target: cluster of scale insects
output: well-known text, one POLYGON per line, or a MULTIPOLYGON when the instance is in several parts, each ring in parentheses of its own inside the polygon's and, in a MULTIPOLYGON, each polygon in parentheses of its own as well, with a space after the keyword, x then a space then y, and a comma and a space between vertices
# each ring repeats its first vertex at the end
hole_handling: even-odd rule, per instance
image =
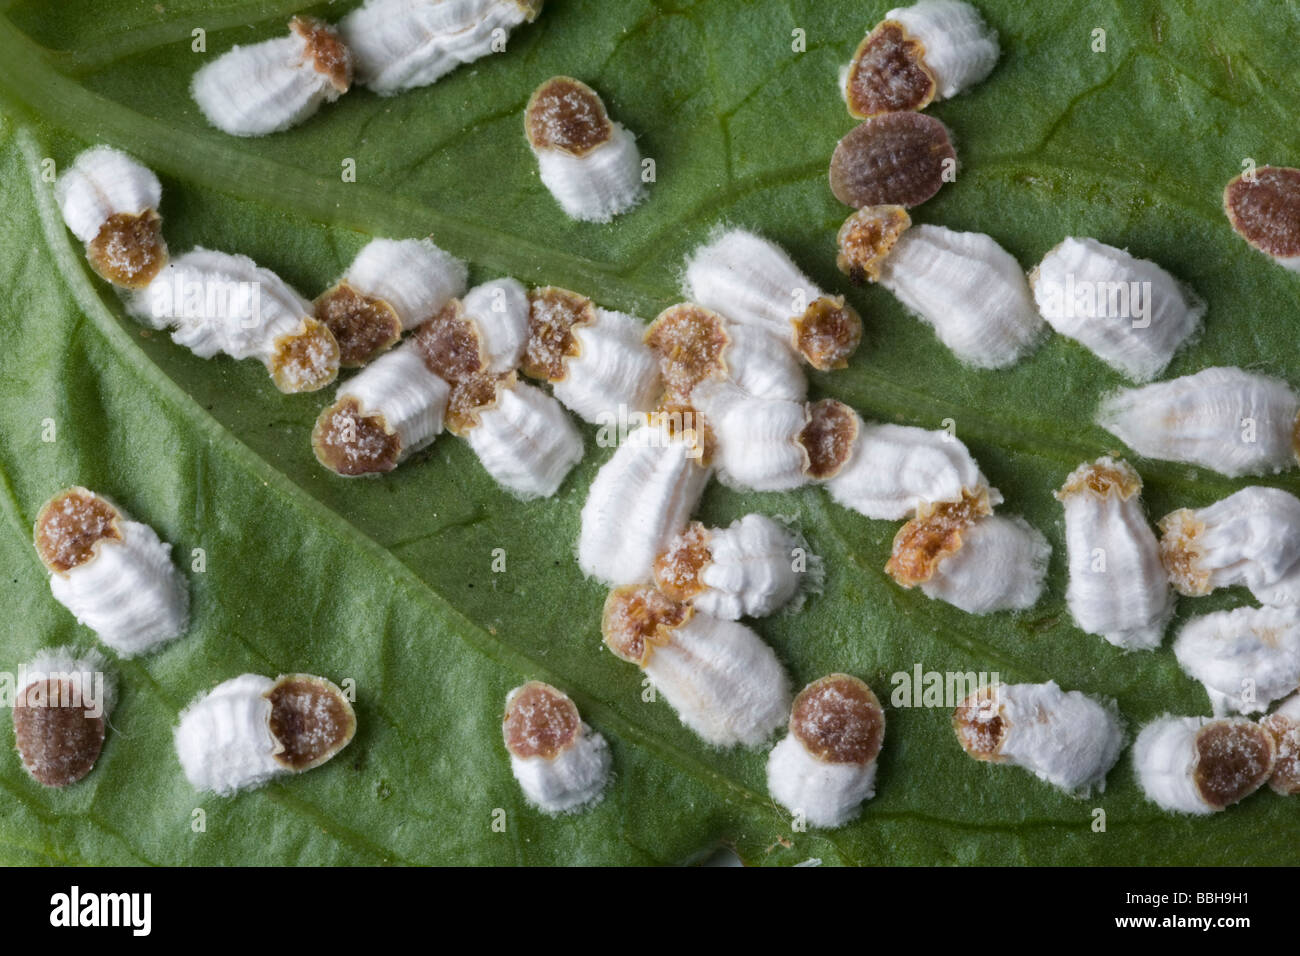
MULTIPOLYGON (((244 256, 198 248, 172 259, 163 238, 158 179, 128 155, 100 146, 82 154, 56 187, 61 210, 96 271, 120 289, 129 313, 203 357, 258 358, 283 392, 316 391, 356 367, 318 417, 311 444, 322 466, 343 477, 383 475, 448 431, 466 441, 498 484, 522 499, 553 496, 584 451, 570 412, 589 424, 632 413, 641 421, 597 472, 583 508, 576 557, 584 573, 610 587, 601 629, 610 652, 638 667, 691 730, 714 747, 763 747, 783 723, 789 731, 768 755, 770 796, 817 827, 842 826, 873 796, 886 719, 872 688, 851 674, 829 674, 796 692, 775 652, 741 620, 796 606, 816 583, 820 562, 789 523, 756 513, 718 529, 690 520, 711 477, 745 492, 823 485, 834 502, 869 518, 901 521, 885 570, 895 582, 972 614, 1024 610, 1040 600, 1051 546, 1024 518, 995 511, 1004 501, 963 444, 947 432, 868 421, 839 400, 808 401, 804 368, 843 369, 861 341, 862 321, 842 297, 817 288, 778 245, 743 229, 719 229, 686 260, 681 302, 647 323, 569 290, 499 279, 468 288, 466 265, 428 239, 374 239, 314 302, 244 256)), ((1140 456, 1198 465, 1235 478, 1294 467, 1300 454, 1300 398, 1282 381, 1231 367, 1155 382, 1205 317, 1200 297, 1160 266, 1088 237, 1065 237, 1029 274, 989 236, 912 222, 908 212, 951 180, 957 156, 944 126, 920 110, 984 80, 999 60, 998 38, 974 8, 959 0, 926 0, 885 14, 838 77, 856 127, 834 148, 831 191, 854 210, 838 233, 839 267, 853 281, 883 284, 967 366, 1007 368, 1037 348, 1049 328, 1079 343, 1135 384, 1103 399, 1097 420, 1140 456), (1120 290, 1134 315, 1112 308, 1120 290)), ((1132 750, 1146 796, 1168 811, 1211 813, 1270 783, 1281 794, 1300 790, 1300 499, 1276 488, 1249 486, 1206 508, 1176 510, 1151 529, 1141 503, 1141 478, 1128 461, 1104 455, 1062 478, 1070 611, 1076 626, 1128 651, 1159 647, 1176 599, 1242 584, 1261 604, 1191 619, 1173 643, 1179 665, 1206 688, 1214 716, 1164 716, 1141 729, 1132 750)), ((237 136, 286 130, 347 90, 354 76, 383 95, 422 85, 491 50, 497 34, 537 15, 541 4, 511 0, 369 0, 337 27, 295 17, 288 37, 232 50, 197 73, 192 94, 212 124, 237 136)), ((123 657, 146 652, 186 632, 189 592, 158 535, 88 488, 65 489, 38 516, 35 540, 55 597, 123 657)), ((345 694, 323 677, 245 675, 224 682, 182 712, 174 739, 181 766, 195 788, 225 794, 322 763, 352 740, 356 719, 345 694)), ((1100 789, 1126 742, 1116 704, 1048 683, 985 687, 955 708, 951 723, 961 747, 975 759, 1015 765, 1073 795, 1100 789)), ((524 131, 544 184, 570 218, 605 223, 645 199, 635 136, 609 118, 600 96, 582 81, 559 75, 538 86, 525 109, 524 131)), ((502 730, 512 769, 529 802, 549 813, 576 812, 600 800, 612 769, 609 747, 562 691, 534 680, 509 692, 502 730)), ((112 691, 92 687, 103 658, 59 648, 30 662, 14 726, 24 765, 40 783, 61 787, 89 773, 100 752, 112 691)), ((1234 230, 1285 267, 1300 271, 1300 170, 1265 167, 1230 182, 1223 201, 1234 230)))

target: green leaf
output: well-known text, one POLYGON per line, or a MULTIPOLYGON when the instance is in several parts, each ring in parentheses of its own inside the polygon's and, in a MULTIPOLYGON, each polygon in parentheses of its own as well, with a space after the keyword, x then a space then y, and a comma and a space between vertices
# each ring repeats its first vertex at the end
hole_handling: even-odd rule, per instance
MULTIPOLYGON (((208 57, 282 31, 293 0, 16 0, 0 19, 3 322, 0 329, 0 579, 10 623, 0 667, 12 670, 41 646, 92 640, 52 598, 29 539, 36 508, 57 488, 78 482, 111 494, 173 544, 182 568, 203 547, 208 570, 192 574, 193 633, 152 656, 117 663, 123 694, 95 772, 64 792, 42 790, 10 751, 0 762, 0 859, 13 863, 646 863, 691 861, 726 843, 751 863, 1295 863, 1295 807, 1268 791, 1207 820, 1170 817, 1143 799, 1125 757, 1101 796, 1076 801, 1017 770, 971 762, 954 742, 947 709, 890 707, 876 797, 850 827, 800 833, 766 795, 763 753, 711 751, 685 730, 665 703, 642 703, 639 672, 603 650, 598 629, 603 590, 582 578, 571 553, 586 487, 609 451, 595 446, 554 499, 521 505, 493 485, 464 444, 448 436, 382 481, 339 480, 315 464, 307 436, 324 396, 280 396, 257 364, 201 360, 127 320, 113 292, 91 274, 53 206, 41 159, 66 165, 83 146, 103 141, 130 151, 161 173, 168 242, 245 252, 312 296, 335 277, 370 236, 427 234, 473 263, 476 280, 502 274, 567 286, 648 317, 674 301, 681 257, 722 220, 758 229, 783 244, 822 286, 845 291, 867 320, 865 342, 847 371, 814 376, 814 393, 845 399, 870 418, 935 427, 949 417, 1009 504, 1047 534, 1054 547, 1047 596, 1031 613, 974 618, 893 585, 882 571, 897 523, 869 521, 834 506, 821 490, 746 496, 711 486, 700 517, 723 523, 751 510, 795 516, 828 569, 825 591, 801 611, 754 623, 801 684, 836 669, 861 675, 887 703, 896 671, 983 671, 1116 697, 1132 728, 1162 713, 1208 713, 1204 691, 1180 673, 1169 649, 1129 656, 1074 628, 1065 609, 1061 512, 1051 493, 1077 463, 1118 447, 1090 421, 1098 395, 1122 382, 1087 351, 1057 336, 1009 372, 965 370, 882 289, 851 290, 834 268, 834 233, 846 213, 826 188, 825 169, 835 142, 853 126, 834 88, 837 69, 888 3, 555 0, 498 55, 460 69, 432 87, 384 100, 358 89, 293 132, 246 142, 209 129, 187 96, 188 77, 208 57), (357 681, 359 733, 329 766, 226 801, 193 794, 170 745, 177 711, 197 693, 237 673, 300 671, 357 681), (590 81, 657 162, 658 182, 644 205, 606 228, 568 222, 541 186, 522 135, 521 112, 536 83, 558 72, 590 81), (604 802, 587 814, 551 820, 524 806, 499 739, 504 693, 529 677, 565 688, 612 745, 617 776, 604 802), (208 54, 191 53, 191 30, 206 28, 208 54), (490 573, 493 548, 506 548, 507 572, 490 573), (344 159, 356 159, 358 183, 340 181, 344 159), (806 30, 807 52, 791 52, 793 29, 806 30), (1106 810, 1106 832, 1092 832, 1095 807, 1106 810), (45 418, 56 422, 57 441, 40 440, 45 418), (495 808, 506 810, 505 832, 491 829, 495 808)), ((1294 378, 1296 279, 1234 237, 1220 210, 1221 189, 1244 161, 1300 164, 1292 85, 1294 5, 979 1, 1005 47, 999 67, 979 88, 931 110, 952 129, 962 170, 915 218, 991 234, 1029 267, 1066 234, 1092 235, 1164 264, 1210 302, 1206 329, 1167 374, 1232 363, 1294 378), (1106 30, 1106 53, 1090 51, 1093 29, 1106 30)), ((1207 503, 1244 484, 1180 466, 1140 461, 1150 514, 1207 503)), ((1180 603, 1180 617, 1249 600, 1236 592, 1180 603)), ((315 8, 332 20, 353 3, 315 8)))

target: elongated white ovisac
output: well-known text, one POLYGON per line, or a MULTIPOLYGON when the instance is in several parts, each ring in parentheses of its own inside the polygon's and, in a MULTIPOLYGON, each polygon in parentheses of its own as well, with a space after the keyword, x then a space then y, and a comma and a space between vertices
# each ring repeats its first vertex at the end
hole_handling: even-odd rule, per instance
POLYGON ((1175 656, 1185 673, 1204 684, 1216 717, 1231 713, 1251 714, 1265 711, 1272 702, 1288 696, 1300 687, 1300 608, 1239 607, 1233 610, 1210 613, 1193 618, 1184 625, 1174 643, 1175 656))
POLYGON ((521 500, 553 496, 584 452, 582 437, 558 401, 539 389, 517 379, 497 388, 496 403, 475 413, 479 422, 462 435, 475 453, 483 467, 496 481, 521 500))

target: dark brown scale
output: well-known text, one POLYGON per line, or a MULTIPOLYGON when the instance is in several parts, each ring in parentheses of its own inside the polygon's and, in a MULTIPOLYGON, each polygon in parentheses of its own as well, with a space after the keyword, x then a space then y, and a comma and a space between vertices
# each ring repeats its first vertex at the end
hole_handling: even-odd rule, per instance
POLYGON ((804 688, 794 700, 789 725, 790 731, 811 754, 828 763, 866 765, 878 755, 883 739, 885 723, 883 711, 876 696, 866 684, 857 678, 842 674, 833 674, 816 681, 804 688))
POLYGON ((534 149, 557 149, 580 157, 610 140, 612 134, 612 126, 600 97, 587 85, 569 77, 557 76, 543 83, 533 94, 526 108, 525 123, 528 139, 534 149))
POLYGON ((312 436, 312 444, 320 464, 341 475, 354 476, 387 472, 395 468, 401 455, 401 442, 397 434, 389 429, 386 421, 381 414, 363 415, 355 398, 345 397, 323 411, 317 421, 312 436))
POLYGON ((606 600, 602 620, 602 631, 605 642, 615 655, 628 662, 644 665, 655 645, 666 643, 669 638, 667 632, 685 623, 693 613, 689 604, 672 600, 653 587, 633 586, 612 590, 606 600))
POLYGON ((986 690, 971 696, 956 707, 952 717, 953 728, 964 750, 975 759, 987 761, 998 761, 1003 743, 1009 730, 1008 724, 1002 717, 999 710, 992 706, 995 690, 986 690))
POLYGON ((933 100, 936 90, 935 78, 924 62, 924 47, 921 42, 909 36, 901 25, 893 21, 883 21, 860 43, 851 63, 846 86, 846 97, 849 111, 853 116, 862 119, 889 112, 921 110, 933 100))
POLYGON ((1195 744, 1197 758, 1194 779, 1202 798, 1211 806, 1220 810, 1245 798, 1265 783, 1273 772, 1276 750, 1274 742, 1268 731, 1251 722, 1240 720, 1225 720, 1209 723, 1198 732, 1195 744))
POLYGON ((658 356, 666 393, 676 402, 686 402, 696 385, 708 377, 726 372, 723 354, 730 341, 720 316, 710 310, 689 303, 671 307, 661 313, 647 329, 644 342, 658 356))
POLYGON ((482 350, 476 327, 471 320, 464 316, 459 302, 454 301, 419 327, 412 337, 412 342, 429 370, 453 385, 478 374, 483 368, 482 350))
POLYGON ((280 678, 266 696, 271 701, 270 732, 285 749, 276 755, 276 761, 296 771, 304 771, 324 763, 351 741, 356 727, 356 718, 352 707, 339 688, 329 681, 308 675, 289 675, 280 678))
POLYGON ((562 381, 566 376, 565 359, 579 355, 580 346, 574 335, 574 329, 592 324, 595 320, 595 309, 590 299, 567 290, 554 287, 544 287, 530 292, 529 337, 521 369, 531 378, 552 382, 562 381))
POLYGON ((87 246, 88 260, 97 273, 111 283, 128 289, 143 289, 156 277, 168 260, 167 248, 161 232, 161 219, 155 211, 147 210, 139 215, 120 213, 110 216, 87 246))
POLYGON ((449 398, 446 416, 446 426, 455 436, 462 437, 480 423, 480 414, 496 404, 499 388, 510 388, 517 379, 516 374, 512 372, 500 375, 484 372, 467 377, 453 385, 449 398))
POLYGON ((306 56, 312 60, 315 70, 328 77, 333 87, 340 93, 347 92, 351 85, 353 68, 351 52, 341 40, 333 27, 318 18, 298 16, 293 18, 290 24, 291 29, 306 40, 306 56))
POLYGON ((802 430, 798 439, 808 456, 807 474, 814 479, 824 480, 835 476, 849 459, 859 432, 858 420, 854 412, 844 403, 831 399, 823 399, 809 406, 809 420, 802 430))
POLYGON ((62 492, 49 500, 41 509, 35 525, 34 542, 39 556, 48 569, 55 572, 65 572, 87 561, 93 556, 95 544, 101 540, 122 540, 122 532, 119 526, 120 514, 114 506, 101 497, 81 488, 73 488, 62 492))
POLYGON ((930 580, 941 561, 961 548, 963 532, 979 518, 990 513, 987 494, 974 495, 964 491, 961 501, 935 504, 926 508, 902 526, 894 538, 891 557, 884 568, 901 586, 911 587, 930 580))
POLYGON ((896 206, 866 207, 850 215, 841 228, 837 237, 839 249, 836 266, 856 284, 878 281, 884 261, 900 237, 912 223, 904 208, 896 206))
POLYGON ((1254 182, 1249 181, 1244 174, 1232 180, 1225 189, 1224 198, 1225 211, 1234 230, 1255 248, 1277 258, 1300 257, 1300 169, 1282 167, 1264 166, 1254 170, 1254 182))
POLYGON ((862 321, 854 309, 846 304, 843 297, 824 297, 817 298, 795 323, 795 343, 797 349, 814 368, 824 371, 846 367, 848 359, 859 346, 862 335, 862 321))
POLYGON ((383 300, 363 295, 344 281, 323 295, 315 302, 315 315, 333 334, 338 344, 341 365, 345 367, 357 367, 365 364, 381 352, 391 347, 401 336, 401 323, 393 309, 383 300))
POLYGON ((104 716, 90 716, 76 684, 65 680, 43 679, 28 685, 20 693, 13 709, 13 721, 16 745, 24 765, 36 780, 44 786, 61 787, 78 781, 91 771, 101 752, 105 736, 104 716))
POLYGON ((670 548, 657 558, 654 567, 655 584, 666 596, 677 601, 688 601, 704 589, 704 583, 699 579, 703 569, 713 561, 709 543, 711 533, 699 522, 693 522, 674 541, 670 548))
POLYGON ((1260 724, 1270 732, 1274 739, 1277 757, 1274 770, 1270 780, 1270 785, 1273 790, 1284 795, 1293 795, 1300 792, 1300 723, 1280 713, 1275 713, 1265 717, 1260 724))
POLYGON ((552 760, 578 737, 581 729, 581 721, 577 708, 569 698, 547 684, 534 681, 523 686, 509 701, 505 715, 503 729, 506 746, 510 753, 521 758, 540 757, 552 760))
POLYGON ((840 140, 832 157, 829 177, 832 191, 840 201, 855 208, 878 205, 916 206, 933 196, 944 183, 945 161, 955 162, 955 154, 946 128, 937 120, 922 113, 886 113, 866 120, 840 140))

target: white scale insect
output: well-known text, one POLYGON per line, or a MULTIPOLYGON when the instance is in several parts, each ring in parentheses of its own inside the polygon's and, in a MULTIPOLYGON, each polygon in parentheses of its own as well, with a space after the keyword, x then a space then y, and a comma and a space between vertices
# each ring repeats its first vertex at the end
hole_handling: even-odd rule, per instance
POLYGON ((997 35, 970 4, 956 0, 923 0, 909 7, 891 9, 859 46, 850 64, 840 72, 840 90, 853 116, 864 119, 885 112, 924 109, 929 103, 951 98, 988 77, 1000 56, 997 35))
POLYGON ((794 699, 788 724, 789 734, 774 746, 767 761, 767 785, 773 799, 814 826, 828 828, 840 827, 856 817, 863 802, 874 797, 877 760, 885 736, 885 717, 878 700, 866 683, 850 675, 835 673, 808 684, 794 699))
POLYGON ((513 28, 535 19, 542 6, 542 0, 369 0, 340 20, 339 30, 354 56, 357 81, 379 94, 390 94, 434 83, 455 68, 489 54, 505 50, 506 37, 513 28))
POLYGON ((293 17, 289 35, 246 46, 236 46, 196 72, 191 85, 191 94, 210 124, 233 136, 252 137, 283 131, 315 114, 323 103, 334 102, 349 89, 352 78, 352 56, 332 26, 312 17, 293 17))
POLYGON ((345 367, 362 365, 396 343, 403 332, 413 329, 442 310, 453 299, 464 295, 467 287, 467 264, 442 250, 429 239, 376 239, 371 240, 360 250, 341 279, 315 300, 315 316, 330 328, 340 346, 340 364, 345 367))
POLYGON ((1220 811, 1252 794, 1272 776, 1276 759, 1276 743, 1268 731, 1248 719, 1164 716, 1144 726, 1133 745, 1133 758, 1140 785, 1148 799, 1168 811, 1204 815, 1220 811))
POLYGON ((339 367, 339 348, 329 328, 315 319, 313 306, 269 269, 260 267, 248 257, 197 248, 172 260, 146 288, 134 294, 127 302, 128 311, 145 325, 158 330, 173 329, 172 340, 204 359, 223 353, 237 359, 256 358, 265 365, 279 391, 290 393, 315 391, 335 381, 339 367))
POLYGON ((188 625, 189 596, 187 584, 170 559, 171 545, 163 543, 149 526, 130 520, 108 500, 82 487, 72 487, 57 494, 44 504, 35 522, 34 539, 38 555, 50 573, 50 587, 55 598, 121 656, 128 657, 151 651, 183 634, 188 625))
POLYGON ((84 150, 60 177, 55 188, 56 198, 66 225, 85 244, 88 261, 100 276, 123 289, 138 289, 146 287, 166 264, 168 256, 158 211, 161 200, 161 185, 154 173, 123 152, 104 146, 84 150))
POLYGON ((534 91, 525 111, 525 131, 530 146, 538 162, 541 180, 569 218, 581 221, 604 223, 637 205, 645 196, 640 153, 631 132, 609 118, 601 98, 588 85, 569 77, 557 76, 546 81, 534 91))
POLYGON ((529 339, 521 370, 529 377, 551 383, 553 395, 566 407, 588 423, 606 426, 616 424, 620 414, 650 412, 662 392, 658 358, 643 341, 645 324, 634 316, 597 307, 586 297, 555 287, 544 287, 530 291, 529 339))
POLYGON ((94 651, 80 652, 69 646, 43 650, 18 670, 12 709, 15 745, 25 770, 42 786, 57 788, 67 786, 85 777, 94 767, 102 751, 109 719, 116 697, 116 685, 102 655, 94 651))
POLYGON ((1044 327, 1020 264, 989 236, 926 224, 914 226, 902 206, 868 206, 851 215, 840 229, 838 266, 856 282, 875 281, 891 291, 900 302, 933 328, 938 339, 964 363, 983 369, 1001 368, 1013 364, 1037 346, 1043 338, 1044 327))
POLYGON ((1300 453, 1300 400, 1287 384, 1277 379, 1231 367, 1211 367, 1195 374, 1134 389, 1123 389, 1101 402, 1096 421, 1144 457, 1195 464, 1230 477, 1270 474, 1295 467, 1300 453))
POLYGON ((1052 249, 1028 277, 1039 312, 1057 332, 1080 343, 1133 382, 1148 382, 1160 375, 1199 326, 1207 305, 1160 266, 1090 238, 1069 237, 1052 249))
POLYGON ((692 604, 698 611, 732 621, 743 616, 762 617, 773 613, 797 598, 806 575, 817 577, 821 562, 808 552, 802 538, 780 521, 760 514, 748 514, 725 528, 710 529, 695 521, 676 537, 654 563, 655 584, 667 597, 692 604))
POLYGON ((618 658, 639 665, 686 725, 708 743, 720 747, 743 746, 756 747, 766 741, 789 714, 791 700, 788 677, 773 651, 752 630, 738 623, 715 618, 667 598, 651 587, 631 587, 612 591, 606 601, 601 627, 605 643, 618 658))
POLYGON ((578 563, 585 574, 612 586, 650 582, 655 560, 684 529, 709 480, 713 469, 703 462, 705 441, 694 424, 681 417, 675 421, 670 414, 655 414, 649 423, 631 432, 600 469, 592 482, 581 513, 581 528, 577 548, 578 563))
POLYGON ((1087 633, 1100 635, 1112 645, 1128 650, 1157 648, 1174 610, 1174 600, 1154 533, 1148 523, 1141 502, 1142 479, 1129 463, 1104 456, 1073 471, 1056 494, 1064 509, 1069 581, 1066 599, 1076 625, 1087 633))
POLYGON ((174 736, 175 749, 186 777, 195 790, 227 796, 241 790, 259 787, 275 777, 303 772, 323 764, 349 744, 356 730, 356 717, 349 699, 337 686, 324 678, 303 674, 284 675, 274 680, 258 674, 246 674, 227 680, 196 699, 182 711, 174 736))
POLYGON ((1161 558, 1178 593, 1198 597, 1223 587, 1245 585, 1260 603, 1273 606, 1300 606, 1300 498, 1275 487, 1249 486, 1203 509, 1179 509, 1161 519, 1161 558))
POLYGON ((805 276, 783 249, 768 240, 744 230, 731 230, 719 233, 693 253, 687 262, 682 289, 687 298, 741 325, 768 332, 812 367, 822 370, 842 368, 861 342, 862 320, 843 298, 826 295, 805 276))
POLYGON ((503 736, 513 773, 529 803, 549 814, 574 813, 587 809, 599 801, 609 779, 611 760, 608 747, 602 735, 593 731, 581 719, 576 705, 562 692, 540 681, 531 681, 512 690, 507 697, 503 725, 503 736))
POLYGON ((1117 760, 1124 742, 1122 725, 1114 701, 1101 702, 1078 691, 1064 692, 1054 681, 1037 684, 996 684, 977 692, 957 706, 953 714, 953 728, 963 749, 976 760, 1015 765, 1033 773, 1036 777, 1077 797, 1104 790, 1106 776, 1117 760))
POLYGON ((1204 684, 1215 715, 1264 712, 1272 702, 1288 696, 1300 688, 1300 608, 1240 607, 1232 610, 1212 613, 1193 618, 1184 625, 1174 643, 1175 656, 1185 673, 1204 684))

